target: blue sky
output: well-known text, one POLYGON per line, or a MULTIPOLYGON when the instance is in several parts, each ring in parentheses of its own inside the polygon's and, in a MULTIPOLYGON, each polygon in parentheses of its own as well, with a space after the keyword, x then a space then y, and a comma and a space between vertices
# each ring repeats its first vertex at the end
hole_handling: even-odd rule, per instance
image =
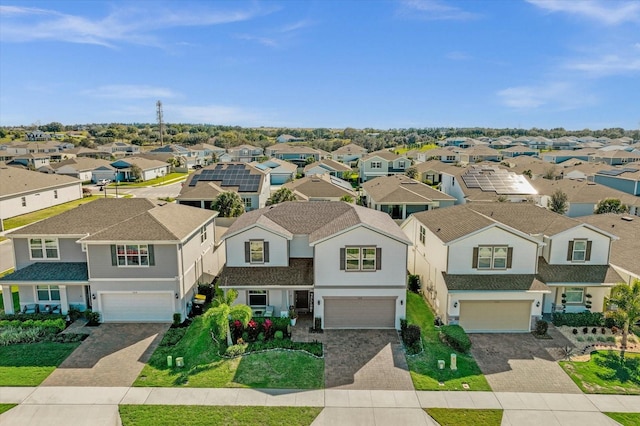
POLYGON ((163 101, 165 122, 200 123, 248 126, 391 128, 454 126, 589 129, 616 127, 636 130, 640 125, 640 1, 580 0, 533 0, 455 1, 451 0, 343 1, 334 0, 238 1, 44 1, 2 0, 0 7, 0 125, 26 125, 56 121, 64 123, 155 122, 155 101, 163 101))

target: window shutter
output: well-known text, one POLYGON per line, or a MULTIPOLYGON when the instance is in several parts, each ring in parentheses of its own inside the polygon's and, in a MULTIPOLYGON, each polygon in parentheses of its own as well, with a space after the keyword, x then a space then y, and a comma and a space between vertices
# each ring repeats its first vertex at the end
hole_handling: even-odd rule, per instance
POLYGON ((512 261, 513 253, 513 249, 512 247, 508 247, 507 256, 507 268, 512 268, 512 261))
POLYGON ((472 264, 472 268, 477 268, 478 266, 478 247, 474 247, 473 250, 472 264))
POLYGON ((345 259, 346 255, 345 252, 345 248, 340 248, 340 270, 345 270, 345 259))
POLYGON ((250 242, 246 241, 244 244, 245 260, 246 263, 250 263, 250 242))
POLYGON ((149 264, 151 266, 155 266, 155 262, 154 245, 148 245, 149 264))
POLYGON ((572 261, 573 259, 573 251, 574 241, 569 241, 567 256, 567 261, 572 261))
POLYGON ((588 240, 590 241, 587 241, 586 253, 585 260, 588 261, 590 260, 591 254, 592 245, 592 241, 588 240))
POLYGON ((117 258, 116 245, 112 245, 110 246, 111 252, 111 256, 112 266, 117 266, 117 258))
POLYGON ((379 246, 377 249, 376 247, 376 270, 381 270, 381 264, 382 250, 379 246))
POLYGON ((263 242, 264 256, 264 262, 267 263, 269 262, 269 243, 270 242, 267 241, 263 242))

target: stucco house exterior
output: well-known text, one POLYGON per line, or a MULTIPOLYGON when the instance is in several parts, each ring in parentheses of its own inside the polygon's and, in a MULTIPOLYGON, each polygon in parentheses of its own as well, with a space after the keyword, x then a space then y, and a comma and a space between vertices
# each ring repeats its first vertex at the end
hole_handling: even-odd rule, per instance
POLYGON ((329 174, 336 177, 343 178, 347 175, 351 175, 352 171, 351 167, 350 167, 345 164, 329 159, 324 159, 320 161, 312 163, 304 167, 303 171, 306 177, 307 176, 325 174, 329 174))
POLYGON ((116 180, 121 182, 132 181, 133 177, 131 168, 135 165, 141 169, 141 180, 144 181, 150 180, 162 177, 170 173, 170 166, 167 162, 134 156, 130 156, 113 162, 109 165, 116 169, 116 180))
POLYGON ((377 177, 394 175, 395 174, 404 174, 411 165, 411 161, 405 156, 396 154, 387 150, 381 150, 369 154, 361 158, 358 163, 360 178, 361 183, 377 177))
POLYGON ((602 311, 611 287, 623 279, 609 264, 610 246, 618 237, 603 230, 528 203, 471 203, 464 205, 413 214, 401 227, 413 243, 408 255, 409 271, 420 276, 423 295, 446 324, 459 324, 468 332, 527 332, 535 326, 535 320, 556 311, 577 312, 585 311, 590 303, 592 311, 602 311))
MULTIPOLYGON (((91 181, 96 182, 97 180, 93 179, 93 170, 103 167, 110 168, 110 162, 106 160, 87 157, 75 157, 53 164, 52 167, 57 174, 71 176, 77 178, 84 182, 91 181)), ((113 179, 110 177, 106 179, 113 179)))
POLYGON ((250 162, 257 161, 260 157, 264 156, 264 149, 260 147, 253 146, 248 144, 243 144, 238 146, 229 148, 227 149, 227 153, 231 156, 230 161, 241 162, 250 162))
POLYGON ((18 286, 21 306, 38 303, 42 311, 46 305, 59 307, 63 315, 71 306, 81 311, 90 308, 100 313, 103 322, 171 322, 174 313, 180 313, 183 319, 188 313, 199 282, 209 281, 217 274, 219 267, 218 256, 214 252, 216 212, 178 205, 173 203, 161 204, 143 198, 121 199, 103 198, 94 201, 15 231, 7 236, 13 240, 16 271, 0 279, 7 313, 12 310, 12 303, 6 303, 11 294, 10 286, 18 286))
POLYGON ((406 264, 407 246, 411 243, 389 216, 381 212, 342 202, 319 202, 287 202, 244 214, 223 235, 227 254, 226 263, 220 274, 219 284, 222 289, 234 288, 239 291, 238 303, 246 303, 254 309, 262 309, 266 306, 274 306, 274 313, 285 312, 293 305, 298 312, 311 314, 322 321, 322 328, 400 328, 400 318, 405 318, 406 264))
POLYGON ((307 201, 340 201, 343 197, 348 196, 355 202, 358 198, 350 183, 328 174, 322 174, 320 175, 312 175, 284 184, 283 187, 289 188, 296 196, 298 200, 307 201))
POLYGON ((299 167, 303 167, 307 164, 307 159, 311 158, 315 161, 319 161, 322 157, 322 152, 307 145, 301 144, 278 143, 276 144, 265 148, 265 155, 271 157, 292 162, 299 167))
POLYGON ((358 145, 351 143, 342 146, 335 150, 331 152, 332 159, 339 162, 349 165, 355 165, 357 161, 368 153, 367 149, 358 145))
POLYGON ((270 158, 260 163, 256 162, 250 164, 270 174, 270 185, 281 185, 296 178, 297 168, 296 164, 287 161, 274 158, 270 158))

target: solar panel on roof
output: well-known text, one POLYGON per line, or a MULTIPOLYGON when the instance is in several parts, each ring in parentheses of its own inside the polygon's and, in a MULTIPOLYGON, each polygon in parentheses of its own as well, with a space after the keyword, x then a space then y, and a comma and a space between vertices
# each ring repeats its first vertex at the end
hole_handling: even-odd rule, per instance
POLYGON ((483 167, 482 169, 478 168, 472 168, 468 170, 461 176, 465 184, 469 188, 479 188, 483 191, 493 191, 499 194, 537 194, 536 190, 521 176, 509 171, 497 168, 483 167))

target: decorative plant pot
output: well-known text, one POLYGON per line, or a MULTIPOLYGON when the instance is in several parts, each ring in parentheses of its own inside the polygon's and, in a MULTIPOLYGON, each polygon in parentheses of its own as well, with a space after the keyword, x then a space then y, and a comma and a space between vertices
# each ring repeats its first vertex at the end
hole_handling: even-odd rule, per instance
POLYGON ((291 326, 295 326, 297 321, 297 318, 291 318, 290 321, 291 326))

